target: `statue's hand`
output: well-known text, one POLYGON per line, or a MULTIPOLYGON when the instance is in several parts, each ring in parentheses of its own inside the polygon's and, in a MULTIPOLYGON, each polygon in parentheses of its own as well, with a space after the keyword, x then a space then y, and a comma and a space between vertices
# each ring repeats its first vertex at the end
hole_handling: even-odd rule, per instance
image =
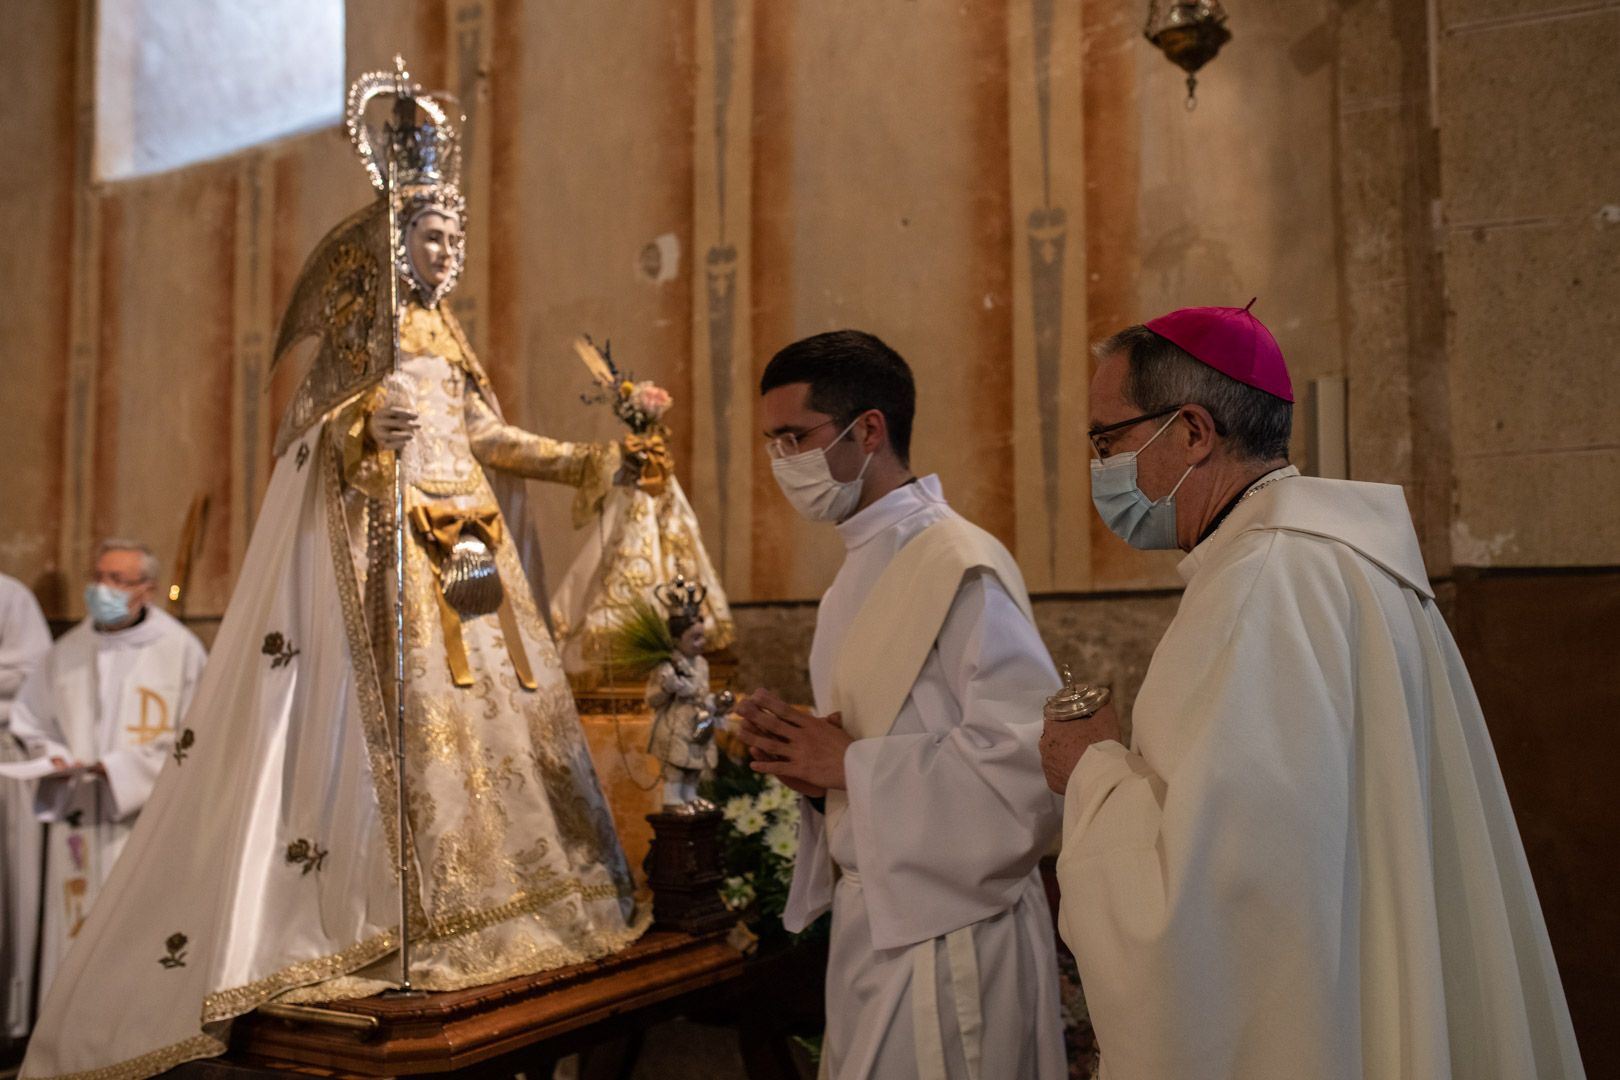
POLYGON ((371 414, 368 420, 368 431, 374 442, 383 449, 397 452, 407 445, 417 430, 417 414, 408 408, 395 405, 385 405, 371 414))
POLYGON ((613 478, 613 485, 624 487, 634 487, 640 480, 644 464, 644 458, 642 454, 623 451, 620 466, 613 478))
POLYGON ((662 680, 662 687, 665 692, 673 696, 681 696, 688 689, 689 680, 683 677, 672 665, 662 680))

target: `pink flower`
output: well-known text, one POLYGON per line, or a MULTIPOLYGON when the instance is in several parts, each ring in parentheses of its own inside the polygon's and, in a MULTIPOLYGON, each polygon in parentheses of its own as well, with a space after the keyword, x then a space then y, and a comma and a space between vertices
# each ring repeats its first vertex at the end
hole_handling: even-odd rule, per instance
POLYGON ((649 381, 643 381, 636 384, 630 396, 630 404, 650 420, 658 420, 672 404, 672 397, 666 390, 649 381))

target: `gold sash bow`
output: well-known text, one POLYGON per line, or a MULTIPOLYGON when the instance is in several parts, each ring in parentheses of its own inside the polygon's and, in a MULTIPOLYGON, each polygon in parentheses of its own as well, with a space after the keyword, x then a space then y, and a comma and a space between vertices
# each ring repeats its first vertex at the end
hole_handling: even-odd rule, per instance
POLYGON ((626 454, 640 457, 641 469, 637 482, 639 488, 651 496, 656 497, 663 493, 668 478, 673 472, 673 463, 662 432, 654 431, 644 435, 631 433, 624 438, 624 449, 626 454))
MULTIPOLYGON (((447 657, 455 686, 470 687, 474 682, 465 648, 461 626, 462 620, 445 595, 441 569, 464 532, 475 535, 488 546, 493 557, 502 536, 501 516, 497 507, 487 504, 463 510, 419 505, 411 510, 410 520, 423 539, 435 576, 435 588, 447 657)), ((535 690, 537 686, 527 656, 508 592, 503 588, 499 616, 509 655, 518 679, 525 689, 535 690)))

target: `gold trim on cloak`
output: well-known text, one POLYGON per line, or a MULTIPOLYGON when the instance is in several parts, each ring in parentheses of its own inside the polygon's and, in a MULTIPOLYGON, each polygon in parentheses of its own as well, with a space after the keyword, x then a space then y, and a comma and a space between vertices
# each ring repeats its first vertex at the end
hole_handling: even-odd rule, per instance
MULTIPOLYGON (((386 707, 352 557, 347 518, 343 507, 341 447, 329 442, 330 451, 323 476, 330 549, 338 580, 338 592, 348 645, 375 794, 392 865, 399 866, 400 839, 397 826, 398 814, 397 785, 386 707)), ((411 913, 419 917, 419 908, 411 913)))
POLYGON ((398 931, 391 929, 337 953, 294 963, 254 982, 207 995, 204 999, 201 1017, 203 1023, 229 1020, 241 1015, 289 990, 345 975, 398 950, 398 931))
POLYGON ((227 1043, 206 1034, 201 1034, 112 1066, 78 1072, 58 1074, 39 1080, 140 1080, 160 1074, 186 1062, 221 1055, 228 1049, 227 1043))

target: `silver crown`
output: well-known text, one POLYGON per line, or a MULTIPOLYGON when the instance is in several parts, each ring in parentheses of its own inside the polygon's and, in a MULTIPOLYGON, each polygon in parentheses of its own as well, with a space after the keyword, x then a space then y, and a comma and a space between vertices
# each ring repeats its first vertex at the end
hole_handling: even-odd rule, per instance
POLYGON ((416 188, 450 189, 458 199, 461 176, 460 134, 456 122, 466 119, 458 115, 454 120, 444 106, 457 104, 453 97, 443 92, 430 92, 411 79, 402 57, 395 56, 395 72, 371 72, 360 75, 348 90, 345 119, 348 135, 367 172, 373 187, 380 192, 386 190, 386 167, 378 161, 375 145, 379 136, 392 145, 397 185, 403 192, 416 188), (379 130, 366 124, 366 110, 376 98, 392 98, 394 105, 389 123, 379 130))
POLYGON ((702 619, 702 605, 707 593, 706 587, 695 581, 689 581, 680 573, 672 581, 654 588, 654 595, 665 608, 671 618, 680 615, 695 621, 702 619))

